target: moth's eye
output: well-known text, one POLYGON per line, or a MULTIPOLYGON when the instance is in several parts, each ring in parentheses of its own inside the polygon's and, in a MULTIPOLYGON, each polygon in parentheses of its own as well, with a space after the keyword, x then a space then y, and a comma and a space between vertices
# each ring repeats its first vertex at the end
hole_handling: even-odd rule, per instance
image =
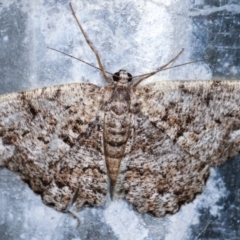
POLYGON ((128 82, 131 82, 132 78, 132 75, 130 73, 126 73, 128 74, 128 82))
POLYGON ((113 77, 113 81, 119 81, 119 72, 115 72, 117 73, 114 73, 113 77))

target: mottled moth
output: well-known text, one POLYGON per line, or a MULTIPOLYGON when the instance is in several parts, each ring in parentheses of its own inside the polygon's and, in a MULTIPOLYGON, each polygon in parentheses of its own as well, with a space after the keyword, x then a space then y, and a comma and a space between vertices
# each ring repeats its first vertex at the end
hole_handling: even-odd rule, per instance
POLYGON ((101 206, 104 202, 110 184, 112 199, 122 198, 133 204, 138 212, 152 214, 160 218, 167 213, 175 213, 181 205, 192 201, 196 195, 202 192, 209 174, 209 167, 221 164, 231 157, 237 155, 240 149, 240 85, 238 81, 161 81, 143 86, 139 86, 140 82, 162 70, 166 69, 176 58, 154 72, 140 76, 137 82, 133 84, 133 77, 123 69, 112 75, 112 80, 108 76, 109 72, 105 71, 97 52, 89 40, 72 10, 74 16, 87 42, 97 57, 98 64, 104 79, 110 84, 106 87, 100 87, 92 84, 82 83, 75 83, 49 87, 4 95, 0 97, 0 139, 2 146, 0 150, 0 166, 19 173, 20 177, 27 182, 34 192, 41 194, 43 202, 59 211, 67 211, 73 203, 77 210, 87 206, 101 206))

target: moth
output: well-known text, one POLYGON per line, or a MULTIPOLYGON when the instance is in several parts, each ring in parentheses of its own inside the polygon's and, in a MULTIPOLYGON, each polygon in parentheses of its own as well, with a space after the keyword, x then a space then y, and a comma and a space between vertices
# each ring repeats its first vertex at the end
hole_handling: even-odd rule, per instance
POLYGON ((67 212, 73 204, 77 211, 86 206, 99 206, 103 204, 109 188, 113 199, 124 199, 133 204, 137 211, 144 214, 148 213, 161 218, 168 213, 172 214, 178 211, 181 205, 191 202, 195 196, 203 191, 209 174, 209 168, 223 163, 228 159, 238 154, 240 150, 240 85, 238 81, 160 81, 140 87, 139 84, 145 79, 168 67, 180 54, 154 72, 138 76, 139 80, 133 84, 133 76, 124 69, 112 75, 112 80, 108 76, 109 72, 105 71, 101 62, 99 55, 88 38, 70 5, 72 12, 88 44, 96 56, 100 70, 105 80, 110 84, 106 88, 87 83, 74 83, 8 94, 0 96, 0 166, 18 173, 23 181, 27 182, 33 191, 41 195, 43 203, 54 208, 58 211, 67 212))

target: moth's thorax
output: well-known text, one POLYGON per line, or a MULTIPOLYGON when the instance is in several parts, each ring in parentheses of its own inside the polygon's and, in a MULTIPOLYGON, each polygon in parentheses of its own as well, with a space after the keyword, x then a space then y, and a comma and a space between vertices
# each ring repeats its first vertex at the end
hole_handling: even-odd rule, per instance
POLYGON ((129 86, 125 86, 116 84, 110 87, 107 92, 108 96, 107 102, 105 102, 104 132, 104 145, 106 161, 109 176, 114 185, 116 183, 117 177, 119 170, 120 164, 125 152, 125 147, 129 136, 130 122, 131 124, 130 118, 131 120, 130 105, 131 101, 130 92, 131 90, 129 86))

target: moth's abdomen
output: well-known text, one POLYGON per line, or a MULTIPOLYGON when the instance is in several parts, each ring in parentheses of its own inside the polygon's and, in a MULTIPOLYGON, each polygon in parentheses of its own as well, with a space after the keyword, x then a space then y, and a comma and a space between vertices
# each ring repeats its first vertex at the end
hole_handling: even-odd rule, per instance
POLYGON ((128 140, 129 135, 130 123, 130 118, 129 107, 130 103, 129 88, 115 88, 112 93, 111 98, 106 107, 104 121, 104 144, 106 163, 108 171, 108 174, 113 184, 116 183, 121 161, 124 155, 125 151, 125 147, 128 140))
POLYGON ((108 174, 113 183, 116 183, 118 173, 122 158, 123 158, 125 151, 125 147, 128 139, 129 133, 130 120, 129 113, 121 115, 116 117, 116 115, 111 112, 106 112, 105 115, 104 138, 105 155, 108 172, 108 174))

